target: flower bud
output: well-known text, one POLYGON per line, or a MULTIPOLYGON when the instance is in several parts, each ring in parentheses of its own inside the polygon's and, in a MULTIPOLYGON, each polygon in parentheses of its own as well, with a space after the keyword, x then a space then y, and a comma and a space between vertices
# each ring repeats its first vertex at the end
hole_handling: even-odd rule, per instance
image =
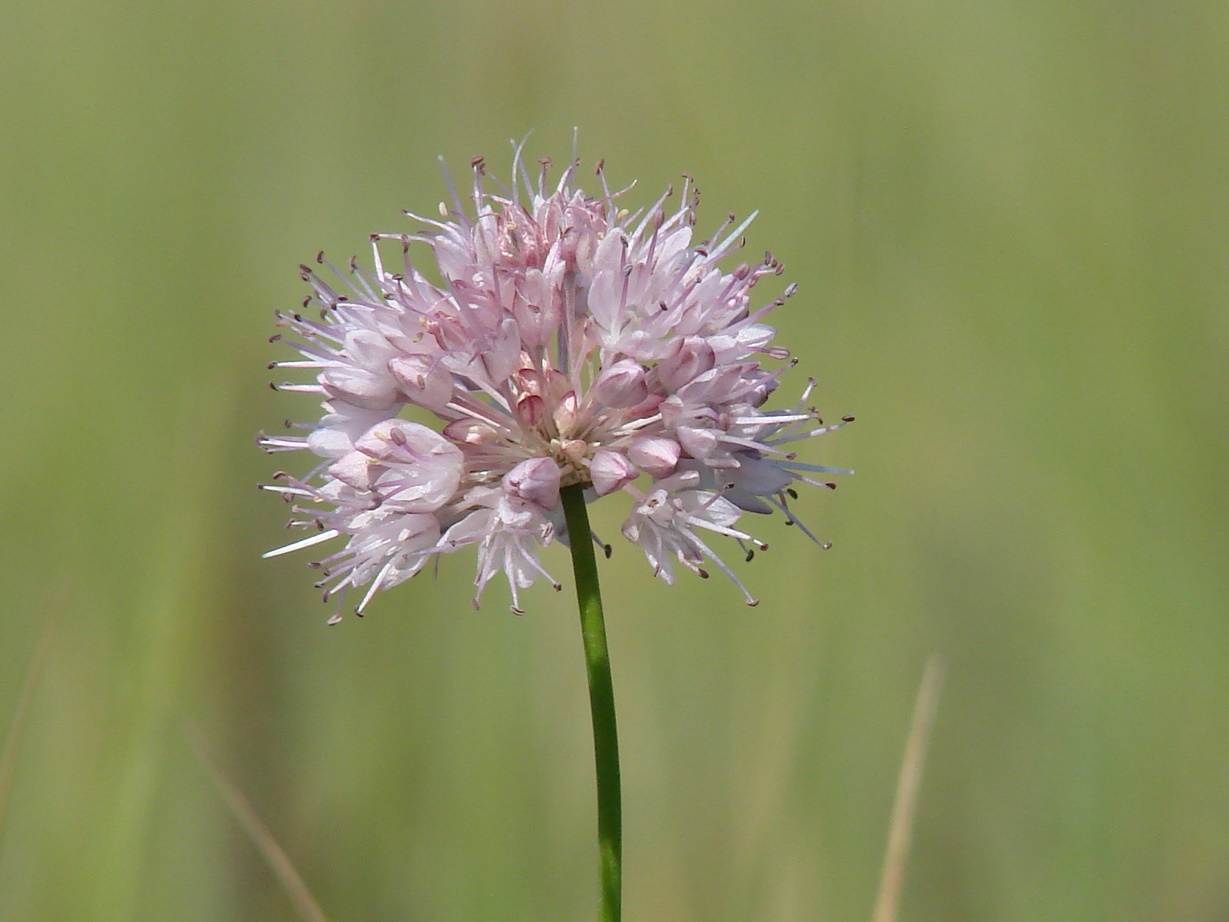
POLYGON ((516 402, 516 413, 517 419, 522 428, 529 430, 537 429, 548 416, 546 404, 542 397, 535 394, 528 394, 516 402))
POLYGON ((559 503, 560 470, 552 458, 533 458, 520 463, 505 475, 502 482, 504 493, 533 504, 544 510, 550 510, 559 503))
POLYGON ((605 406, 618 409, 632 407, 643 401, 649 395, 645 379, 645 369, 633 359, 625 358, 615 363, 600 373, 593 385, 592 394, 595 399, 605 406))
POLYGON ((645 437, 633 441, 627 452, 628 459, 638 468, 656 479, 667 476, 673 472, 681 453, 680 444, 672 439, 661 437, 645 437))
POLYGON ((615 491, 636 479, 639 473, 636 468, 623 454, 611 450, 601 449, 594 454, 589 466, 591 482, 597 495, 602 496, 615 491))
POLYGON ((718 433, 711 429, 695 427, 681 427, 676 428, 676 433, 683 447, 691 457, 699 459, 706 459, 710 457, 718 445, 718 433))

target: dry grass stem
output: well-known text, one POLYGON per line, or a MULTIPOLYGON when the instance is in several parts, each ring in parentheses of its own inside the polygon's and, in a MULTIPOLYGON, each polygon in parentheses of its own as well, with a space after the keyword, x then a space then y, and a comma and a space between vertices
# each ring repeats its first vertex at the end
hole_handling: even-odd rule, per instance
POLYGON ((0 755, 0 839, 2 839, 5 826, 5 818, 15 770, 17 752, 23 735, 30 707, 44 668, 58 614, 54 612, 48 619, 39 642, 31 658, 13 716, 9 733, 3 751, 0 755))
POLYGON ((898 912, 913 820, 930 731, 935 717, 943 676, 943 665, 939 656, 932 656, 927 663, 916 700, 904 757, 899 774, 880 886, 872 922, 894 922, 898 912))
POLYGON ((184 730, 188 740, 242 827, 261 853, 304 920, 308 922, 327 922, 326 917, 287 855, 261 821, 253 808, 241 791, 226 779, 211 759, 200 735, 192 726, 184 730))

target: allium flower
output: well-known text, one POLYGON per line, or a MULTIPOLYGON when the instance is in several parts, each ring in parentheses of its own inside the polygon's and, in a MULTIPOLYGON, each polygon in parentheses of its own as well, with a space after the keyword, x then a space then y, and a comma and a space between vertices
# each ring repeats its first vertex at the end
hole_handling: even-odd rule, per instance
POLYGON ((326 598, 367 586, 356 610, 360 615, 376 592, 404 581, 440 555, 473 544, 478 557, 475 604, 489 580, 502 570, 519 613, 519 592, 542 576, 559 588, 539 560, 539 549, 566 535, 559 490, 580 483, 589 499, 622 492, 632 501, 622 534, 642 548, 656 575, 673 583, 675 560, 702 576, 711 562, 754 599, 708 543, 722 536, 735 539, 747 556, 764 545, 738 526, 743 513, 779 512, 801 527, 788 505, 797 482, 834 487, 818 477, 843 470, 797 461, 790 445, 844 425, 826 425, 806 402, 815 381, 810 381, 793 410, 763 410, 790 358, 763 319, 795 290, 757 309, 750 296, 757 282, 782 270, 772 256, 725 271, 717 264, 740 247, 752 217, 732 228, 732 215, 708 240, 693 242, 697 194, 688 179, 677 210, 666 211, 672 190, 643 212, 620 211, 598 164, 603 194, 592 198, 575 187, 576 160, 548 190, 549 161, 533 181, 516 150, 511 190, 487 191, 483 160, 475 161, 469 214, 454 193, 440 220, 408 215, 424 227, 417 234, 372 234, 374 272, 351 263, 345 275, 317 257, 343 283, 340 288, 303 266, 319 321, 301 313, 276 315, 303 357, 270 367, 312 369, 315 383, 274 385, 323 397, 320 421, 294 426, 305 434, 261 437, 269 451, 306 449, 321 460, 302 480, 280 472, 271 488, 295 504, 291 524, 311 529, 313 535, 270 552, 271 556, 339 539, 344 545, 319 561, 326 598), (398 267, 385 266, 381 241, 399 242, 403 257, 398 267), (434 281, 412 265, 411 253, 433 260, 434 281), (438 430, 403 416, 408 409, 419 420, 437 420, 438 430))

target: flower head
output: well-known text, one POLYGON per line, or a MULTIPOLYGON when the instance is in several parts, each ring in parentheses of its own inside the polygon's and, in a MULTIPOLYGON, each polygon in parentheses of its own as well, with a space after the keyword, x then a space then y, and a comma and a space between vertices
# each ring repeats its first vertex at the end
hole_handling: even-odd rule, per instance
POLYGON ((747 554, 764 545, 736 526, 742 514, 779 512, 802 528, 788 506, 797 482, 834 487, 818 477, 843 470, 797 461, 790 444, 838 428, 851 418, 827 426, 807 403, 813 380, 791 410, 763 410, 790 361, 763 318, 795 292, 792 285, 768 305, 754 307, 751 291, 761 279, 781 274, 774 257, 724 270, 718 264, 742 246, 742 234, 754 216, 732 228, 732 217, 707 240, 693 242, 697 194, 688 179, 675 211, 666 210, 671 190, 644 212, 619 210, 599 165, 602 194, 592 198, 575 186, 577 160, 548 188, 549 161, 532 180, 517 150, 512 189, 488 192, 484 163, 475 159, 469 211, 456 196, 440 220, 410 215, 423 228, 414 234, 372 234, 374 271, 351 263, 345 274, 318 257, 335 281, 304 265, 303 277, 313 289, 301 312, 276 315, 301 357, 271 366, 313 370, 315 382, 274 386, 319 395, 324 413, 317 422, 293 426, 304 434, 261 437, 268 451, 306 449, 319 460, 303 479, 279 472, 269 487, 295 504, 291 523, 314 534, 271 552, 270 556, 336 540, 345 544, 318 562, 326 599, 364 586, 359 615, 376 592, 405 580, 443 553, 475 544, 478 558, 475 601, 497 571, 506 575, 517 612, 520 591, 542 576, 559 588, 538 559, 541 548, 566 535, 559 490, 580 483, 590 499, 622 491, 632 503, 622 534, 641 547, 657 575, 672 583, 674 560, 706 577, 710 562, 732 578, 752 605, 755 600, 706 542, 715 536, 734 538, 747 554), (389 240, 401 245, 399 266, 384 263, 389 240), (413 252, 435 264, 431 279, 414 266, 413 252))

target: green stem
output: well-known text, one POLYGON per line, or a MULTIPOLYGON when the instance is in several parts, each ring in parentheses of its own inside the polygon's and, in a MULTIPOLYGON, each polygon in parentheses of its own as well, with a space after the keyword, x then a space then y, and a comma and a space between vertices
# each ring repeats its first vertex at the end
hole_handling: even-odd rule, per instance
POLYGON ((562 500, 570 539, 588 678, 593 726, 596 767, 601 896, 599 914, 599 922, 619 922, 621 914, 621 874, 622 852, 621 798, 616 719, 612 680, 594 546, 581 484, 575 484, 562 489, 562 500))

